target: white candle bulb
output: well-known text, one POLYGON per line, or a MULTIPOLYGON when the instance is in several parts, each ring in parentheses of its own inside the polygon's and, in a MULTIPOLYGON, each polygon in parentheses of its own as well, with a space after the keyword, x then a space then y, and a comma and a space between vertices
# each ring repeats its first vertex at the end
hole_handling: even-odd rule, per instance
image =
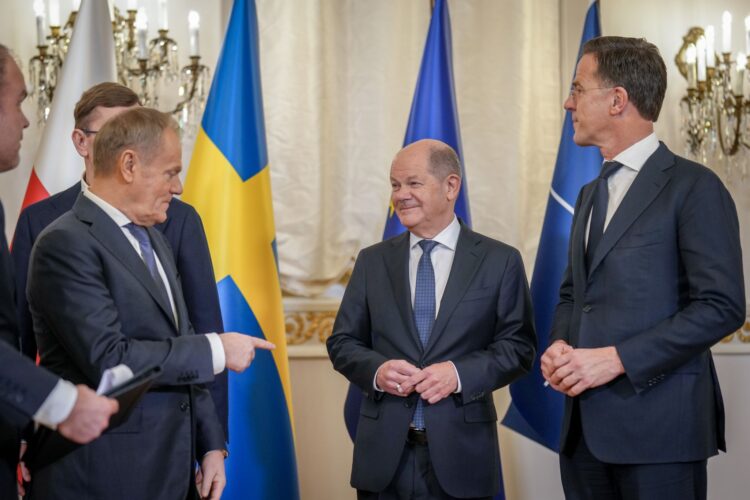
POLYGON ((127 10, 138 10, 137 4, 137 0, 128 0, 127 6, 127 10))
POLYGON ((713 25, 708 25, 705 30, 706 46, 706 55, 707 57, 706 64, 708 68, 715 68, 715 29, 713 25))
POLYGON ((72 3, 72 10, 77 12, 80 8, 80 6, 81 0, 73 0, 72 3))
POLYGON ((722 15, 722 53, 731 53, 731 32, 732 16, 729 11, 724 11, 722 15))
POLYGON ((696 46, 697 54, 697 65, 698 81, 706 81, 706 39, 702 36, 698 38, 696 46))
POLYGON ((689 64, 695 64, 696 62, 696 48, 694 44, 689 44, 686 50, 686 63, 689 64))
POLYGON ((687 74, 688 88, 693 89, 697 88, 696 63, 696 48, 694 44, 689 44, 686 51, 687 74))
POLYGON ((199 56, 199 38, 200 16, 197 12, 191 10, 188 15, 189 34, 190 56, 199 56))
POLYGON ((49 0, 49 17, 51 26, 60 26, 60 9, 59 0, 49 0))
POLYGON ((37 42, 37 46, 47 46, 46 38, 45 15, 45 6, 43 0, 36 0, 33 5, 34 10, 36 18, 37 42))
POLYGON ((748 15, 744 20, 745 27, 746 49, 746 53, 750 54, 750 15, 748 15))
POLYGON ((140 7, 137 12, 135 22, 135 27, 137 31, 137 37, 138 59, 148 59, 147 48, 147 35, 148 21, 145 9, 146 8, 140 7))
POLYGON ((168 30, 168 9, 167 0, 159 0, 159 7, 160 25, 160 29, 164 30, 168 30))
POLYGON ((734 94, 738 96, 743 96, 745 75, 747 62, 747 58, 744 53, 740 52, 737 56, 736 61, 736 79, 734 87, 734 94))

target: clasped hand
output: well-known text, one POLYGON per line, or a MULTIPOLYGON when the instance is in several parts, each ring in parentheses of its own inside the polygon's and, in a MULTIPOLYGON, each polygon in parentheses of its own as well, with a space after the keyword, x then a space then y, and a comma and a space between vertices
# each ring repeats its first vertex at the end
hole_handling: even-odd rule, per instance
POLYGON ((578 396, 586 390, 604 385, 625 372, 624 368, 615 347, 591 348, 593 349, 581 348, 575 349, 563 341, 555 341, 545 352, 541 359, 541 365, 542 373, 545 379, 553 389, 572 397, 578 396))
POLYGON ((389 360, 382 364, 378 370, 376 378, 376 385, 383 391, 398 397, 406 397, 416 391, 422 399, 434 404, 456 391, 458 384, 455 367, 448 361, 434 364, 421 369, 404 360, 389 360))

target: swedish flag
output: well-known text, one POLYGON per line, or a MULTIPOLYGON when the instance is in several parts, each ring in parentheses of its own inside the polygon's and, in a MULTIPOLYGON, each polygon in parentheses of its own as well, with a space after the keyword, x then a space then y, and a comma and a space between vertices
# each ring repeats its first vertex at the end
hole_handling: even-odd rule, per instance
POLYGON ((203 219, 216 273, 225 329, 265 338, 278 346, 272 353, 259 351, 251 367, 241 375, 231 373, 229 379, 229 401, 230 455, 226 463, 228 484, 223 499, 298 499, 299 495, 293 436, 291 395, 283 313, 278 273, 271 191, 262 102, 258 44, 257 15, 254 0, 235 0, 226 35, 195 146, 185 186, 184 200, 195 207, 203 219))

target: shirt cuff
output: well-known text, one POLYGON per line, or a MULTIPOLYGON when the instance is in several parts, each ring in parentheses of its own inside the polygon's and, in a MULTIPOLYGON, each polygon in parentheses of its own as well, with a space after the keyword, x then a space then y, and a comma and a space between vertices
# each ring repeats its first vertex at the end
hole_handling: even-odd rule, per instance
POLYGON ((380 392, 384 392, 377 384, 377 375, 380 369, 380 366, 373 377, 373 387, 375 391, 380 392))
POLYGON ((205 335, 211 347, 213 371, 214 375, 217 375, 225 369, 226 365, 226 357, 222 343, 217 333, 207 333, 205 335))
POLYGON ((33 420, 40 424, 55 430, 58 424, 67 419, 76 403, 78 394, 75 385, 61 378, 33 416, 33 420))
POLYGON ((457 388, 454 392, 455 394, 463 392, 462 391, 462 386, 460 377, 457 369, 455 365, 452 361, 448 361, 453 367, 456 375, 457 383, 457 388))

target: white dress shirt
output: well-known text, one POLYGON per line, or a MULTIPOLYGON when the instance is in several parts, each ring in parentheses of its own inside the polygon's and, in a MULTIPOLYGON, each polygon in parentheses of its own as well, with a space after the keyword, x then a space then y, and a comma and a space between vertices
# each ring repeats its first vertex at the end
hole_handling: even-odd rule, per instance
MULTIPOLYGON (((604 226, 605 231, 612 218, 641 169, 645 163, 659 147, 659 142, 654 132, 629 147, 611 159, 624 165, 607 179, 609 196, 604 226)), ((591 221, 591 213, 590 211, 586 231, 586 239, 587 245, 591 221)))
MULTIPOLYGON (((436 236, 432 240, 438 243, 433 249, 430 254, 435 280, 436 306, 435 310, 436 318, 439 311, 440 305, 450 273, 460 232, 460 225, 456 216, 454 215, 452 222, 436 236)), ((412 309, 414 305, 415 293, 418 264, 423 252, 419 242, 424 239, 410 232, 409 279, 412 309)), ((455 393, 461 393, 461 382, 458 372, 453 363, 449 361, 455 370, 457 381, 457 388, 455 393)), ((376 384, 377 376, 377 371, 372 385, 376 390, 383 392, 376 384)))

